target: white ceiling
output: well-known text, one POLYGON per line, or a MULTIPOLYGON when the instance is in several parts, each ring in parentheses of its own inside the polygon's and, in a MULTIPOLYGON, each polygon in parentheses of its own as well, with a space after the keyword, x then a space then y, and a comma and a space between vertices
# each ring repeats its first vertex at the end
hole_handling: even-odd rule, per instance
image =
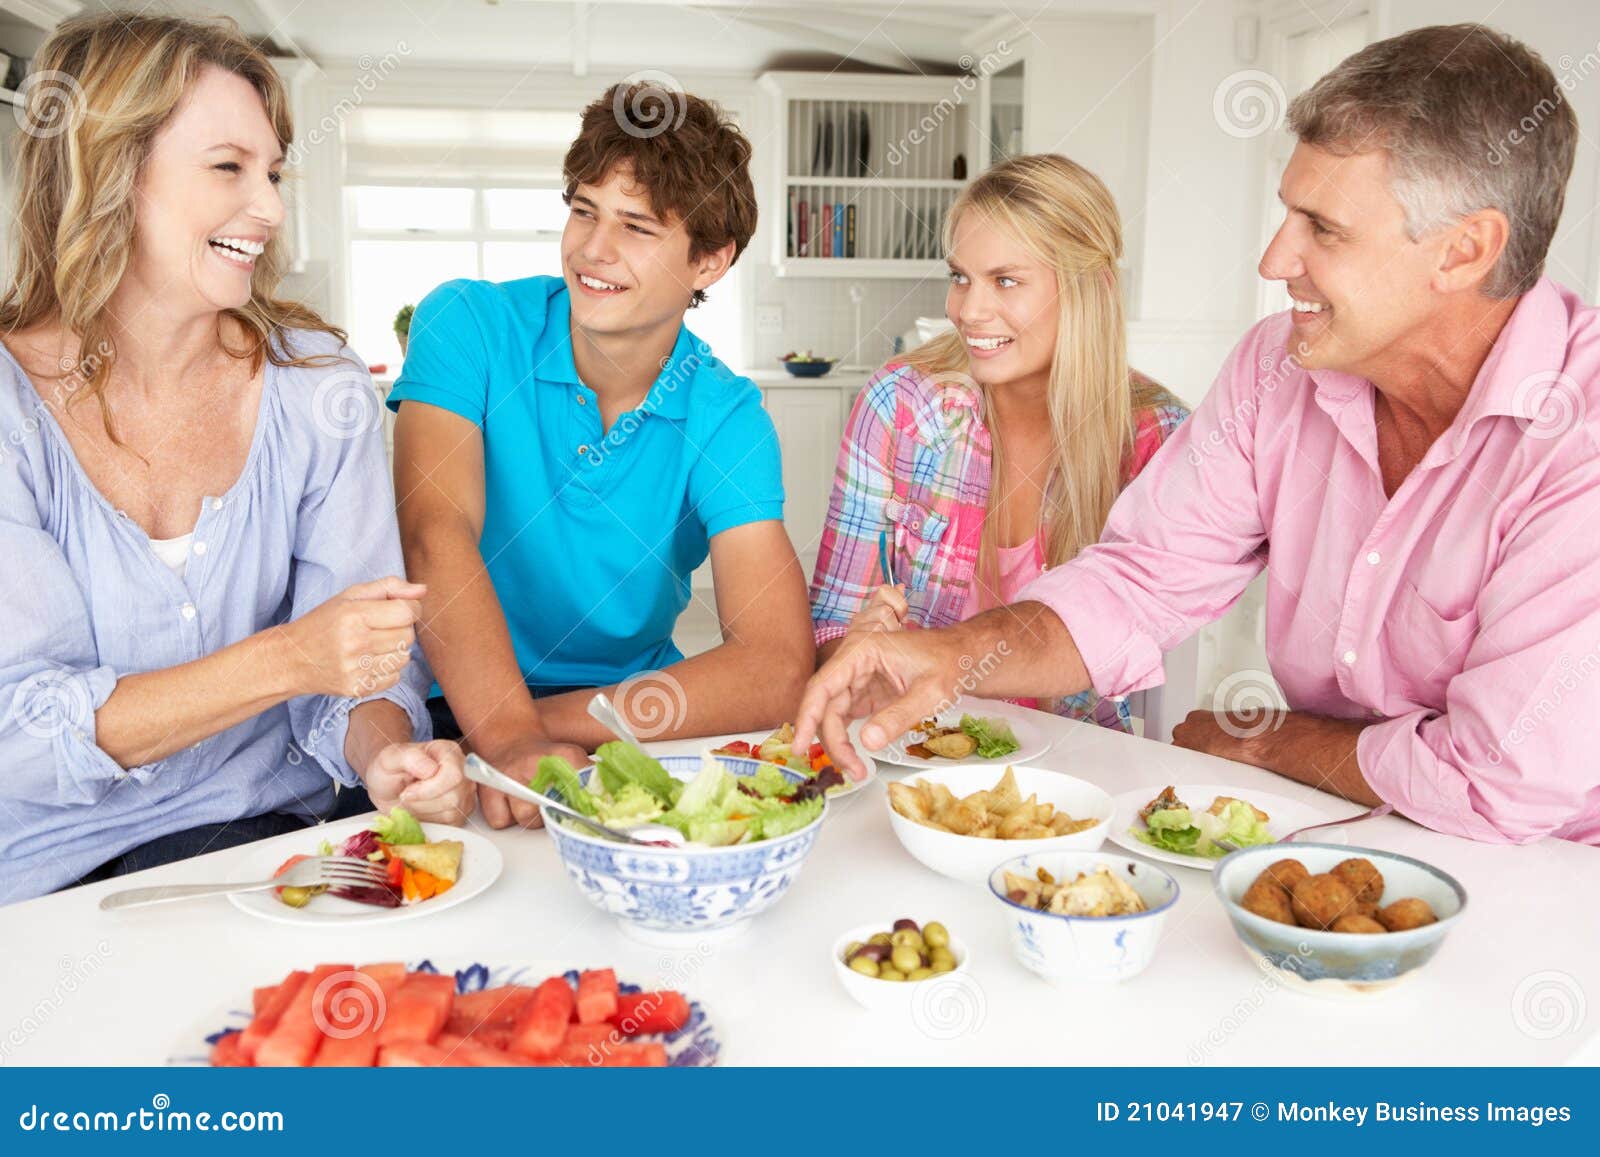
MULTIPOLYGON (((252 37, 269 37, 288 54, 302 54, 322 64, 393 52, 403 41, 409 62, 447 65, 532 64, 584 75, 645 67, 752 75, 769 68, 831 67, 843 57, 862 69, 953 71, 967 39, 986 27, 1024 21, 1039 10, 1086 12, 1127 11, 1129 5, 1111 0, 753 0, 698 0, 691 4, 665 0, 166 0, 161 10, 231 15, 252 37)), ((85 8, 150 9, 149 0, 86 0, 85 8)))

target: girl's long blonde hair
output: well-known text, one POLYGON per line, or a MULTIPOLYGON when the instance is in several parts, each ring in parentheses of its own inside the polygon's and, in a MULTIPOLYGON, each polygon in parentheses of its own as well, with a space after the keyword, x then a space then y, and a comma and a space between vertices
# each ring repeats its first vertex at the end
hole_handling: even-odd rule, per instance
MULTIPOLYGON (((285 89, 269 60, 243 37, 232 20, 200 21, 117 11, 63 21, 34 58, 34 73, 26 84, 16 154, 18 196, 11 242, 15 254, 11 279, 0 299, 0 332, 11 333, 53 319, 78 339, 77 354, 61 363, 62 377, 75 377, 72 399, 87 393, 97 399, 109 434, 116 439, 104 393, 116 352, 106 307, 130 264, 134 240, 136 182, 155 138, 206 66, 220 67, 249 81, 260 95, 281 147, 287 151, 294 136, 285 89)), ((286 263, 283 239, 275 234, 255 264, 249 303, 223 312, 247 335, 244 349, 224 347, 259 370, 263 357, 278 365, 326 364, 329 357, 298 358, 274 340, 286 328, 304 328, 336 335, 342 344, 347 336, 306 306, 274 297, 286 263)))
MULTIPOLYGON (((1129 372, 1121 281, 1117 264, 1122 254, 1121 222, 1113 198, 1103 182, 1085 168, 1057 154, 1036 154, 1013 157, 984 172, 964 189, 948 213, 944 234, 945 251, 951 251, 957 222, 967 213, 978 213, 1022 244, 1055 273, 1060 309, 1047 398, 1056 451, 1041 510, 1046 565, 1057 566, 1098 540, 1112 505, 1122 488, 1133 447, 1135 409, 1153 404, 1162 394, 1156 385, 1129 372)), ((993 418, 993 403, 987 389, 981 388, 984 421, 993 445, 990 500, 980 546, 979 578, 997 596, 997 541, 1001 526, 1003 448, 993 418)), ((958 376, 971 384, 969 355, 960 333, 945 334, 909 352, 906 362, 933 378, 958 376)))

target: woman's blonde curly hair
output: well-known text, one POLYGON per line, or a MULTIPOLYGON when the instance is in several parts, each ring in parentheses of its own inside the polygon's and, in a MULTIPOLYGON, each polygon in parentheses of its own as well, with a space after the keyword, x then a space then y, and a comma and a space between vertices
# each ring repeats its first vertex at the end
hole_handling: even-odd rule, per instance
MULTIPOLYGON (((117 11, 64 21, 41 48, 25 86, 16 161, 18 194, 10 243, 14 253, 12 276, 0 300, 0 333, 10 334, 54 319, 78 340, 78 354, 61 361, 62 377, 75 377, 72 399, 95 396, 111 438, 117 440, 103 393, 116 355, 106 308, 131 262, 135 231, 135 188, 153 142, 207 65, 224 69, 249 81, 261 97, 281 147, 287 151, 294 135, 284 85, 268 59, 228 20, 203 21, 117 11)), ((233 356, 250 359, 254 370, 266 359, 277 365, 328 364, 330 357, 297 358, 282 339, 285 329, 300 328, 334 334, 343 343, 347 336, 304 305, 274 297, 287 261, 282 238, 274 235, 255 264, 248 304, 221 312, 248 336, 242 348, 226 347, 233 356)))

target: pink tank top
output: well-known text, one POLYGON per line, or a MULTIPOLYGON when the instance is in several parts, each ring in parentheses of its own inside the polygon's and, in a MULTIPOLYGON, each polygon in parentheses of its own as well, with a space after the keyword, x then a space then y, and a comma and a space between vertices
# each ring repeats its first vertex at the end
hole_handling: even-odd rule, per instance
MULTIPOLYGON (((1015 547, 1001 547, 996 550, 999 575, 999 600, 991 599, 989 589, 976 579, 963 614, 963 621, 998 606, 1014 602, 1019 591, 1043 572, 1043 549, 1039 537, 1015 547)), ((1038 699, 1020 698, 1011 701, 1023 706, 1033 708, 1038 706, 1038 699)))

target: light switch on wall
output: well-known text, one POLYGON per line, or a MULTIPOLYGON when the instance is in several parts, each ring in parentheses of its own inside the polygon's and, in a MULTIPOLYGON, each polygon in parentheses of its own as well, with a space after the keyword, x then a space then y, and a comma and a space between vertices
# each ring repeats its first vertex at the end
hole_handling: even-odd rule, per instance
POLYGON ((783 307, 779 305, 758 305, 756 311, 756 317, 755 321, 757 333, 763 335, 777 335, 782 333, 784 324, 783 307))

